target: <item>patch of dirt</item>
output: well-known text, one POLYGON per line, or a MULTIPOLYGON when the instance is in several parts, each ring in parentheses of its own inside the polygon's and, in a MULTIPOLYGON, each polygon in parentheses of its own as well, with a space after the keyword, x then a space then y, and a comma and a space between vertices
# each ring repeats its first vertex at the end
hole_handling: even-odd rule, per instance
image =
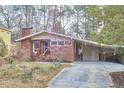
POLYGON ((114 72, 110 73, 110 74, 112 78, 112 80, 114 84, 112 87, 119 88, 124 88, 124 71, 122 72, 114 72))

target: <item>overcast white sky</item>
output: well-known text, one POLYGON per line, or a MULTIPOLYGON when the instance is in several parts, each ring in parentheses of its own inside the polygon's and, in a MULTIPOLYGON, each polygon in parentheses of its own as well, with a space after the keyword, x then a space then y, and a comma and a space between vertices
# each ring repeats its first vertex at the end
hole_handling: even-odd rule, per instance
POLYGON ((14 4, 19 5, 23 5, 21 4, 25 5, 29 4, 30 5, 42 5, 40 4, 45 5, 43 4, 48 5, 57 5, 55 4, 60 5, 124 5, 124 0, 0 0, 0 4, 7 5, 16 5, 14 4))

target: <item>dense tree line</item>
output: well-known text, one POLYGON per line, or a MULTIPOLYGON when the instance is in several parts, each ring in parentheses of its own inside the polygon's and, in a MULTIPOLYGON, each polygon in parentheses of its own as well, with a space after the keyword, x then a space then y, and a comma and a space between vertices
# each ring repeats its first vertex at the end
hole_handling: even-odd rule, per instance
POLYGON ((90 23, 88 19, 89 18, 87 14, 86 15, 86 10, 88 6, 76 6, 58 5, 41 5, 35 6, 31 5, 27 5, 19 6, 16 5, 12 6, 0 6, 0 22, 6 26, 8 28, 12 30, 12 34, 14 39, 20 37, 20 32, 22 27, 32 26, 33 28, 34 33, 42 30, 53 31, 59 32, 59 33, 71 35, 81 38, 85 38, 89 32, 90 30, 89 23, 90 23))
POLYGON ((115 46, 116 44, 116 47, 114 47, 116 51, 117 60, 122 63, 124 64, 124 47, 123 49, 124 41, 124 6, 92 6, 88 8, 87 12, 90 17, 91 19, 92 17, 93 23, 95 30, 91 31, 88 38, 91 40, 92 40, 96 41, 100 43, 113 45, 115 46), (101 29, 98 31, 96 30, 101 29))
POLYGON ((124 26, 124 9, 123 11, 124 6, 96 6, 78 5, 74 6, 64 5, 15 5, 11 6, 0 6, 0 22, 6 26, 7 28, 12 30, 12 35, 13 39, 16 39, 20 37, 20 32, 22 27, 26 27, 29 26, 33 27, 33 33, 44 30, 49 31, 54 31, 62 34, 66 34, 74 36, 79 38, 83 38, 88 39, 102 43, 111 44, 119 44, 123 45, 124 43, 124 30, 123 32, 124 26))
POLYGON ((93 40, 97 41, 101 43, 110 44, 115 44, 124 45, 124 9, 123 11, 124 7, 124 6, 93 6, 88 9, 88 13, 90 16, 90 18, 91 16, 94 20, 95 18, 94 23, 95 28, 99 29, 98 28, 101 27, 100 29, 101 29, 99 33, 97 30, 92 31, 90 34, 89 38, 93 40))

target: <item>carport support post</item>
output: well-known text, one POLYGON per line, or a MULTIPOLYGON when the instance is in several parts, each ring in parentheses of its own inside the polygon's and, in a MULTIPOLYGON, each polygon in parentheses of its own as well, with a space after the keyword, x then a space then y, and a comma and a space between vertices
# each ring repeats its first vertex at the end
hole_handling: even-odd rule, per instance
POLYGON ((116 60, 115 56, 116 58, 116 47, 114 50, 114 55, 113 59, 114 63, 116 60))
POLYGON ((105 62, 105 54, 106 54, 104 50, 103 55, 103 59, 105 62))

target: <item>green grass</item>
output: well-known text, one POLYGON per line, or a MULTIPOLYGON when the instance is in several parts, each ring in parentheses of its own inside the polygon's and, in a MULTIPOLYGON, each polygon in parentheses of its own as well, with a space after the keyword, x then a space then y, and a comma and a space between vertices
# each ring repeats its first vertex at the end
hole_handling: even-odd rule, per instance
POLYGON ((21 62, 23 63, 15 64, 7 64, 3 65, 0 69, 0 87, 40 87, 38 88, 43 87, 47 87, 48 82, 60 71, 64 68, 70 66, 68 65, 64 65, 60 64, 62 65, 48 64, 39 63, 27 62, 21 62))

